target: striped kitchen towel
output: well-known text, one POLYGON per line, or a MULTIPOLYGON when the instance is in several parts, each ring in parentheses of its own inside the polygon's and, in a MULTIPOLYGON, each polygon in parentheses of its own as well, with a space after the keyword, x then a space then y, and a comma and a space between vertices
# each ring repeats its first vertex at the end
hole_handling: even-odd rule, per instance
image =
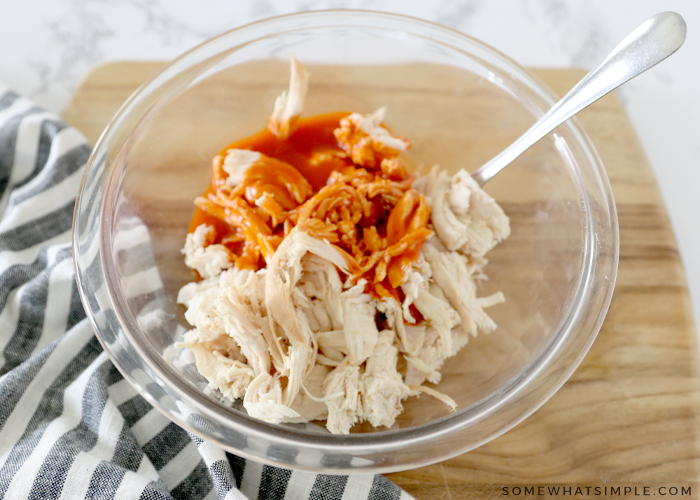
POLYGON ((127 383, 107 358, 86 319, 75 282, 71 253, 71 226, 74 202, 90 148, 81 133, 0 84, 0 498, 14 499, 85 498, 116 499, 377 499, 410 499, 409 495, 381 475, 332 476, 275 468, 230 455, 179 428, 151 406, 127 383))

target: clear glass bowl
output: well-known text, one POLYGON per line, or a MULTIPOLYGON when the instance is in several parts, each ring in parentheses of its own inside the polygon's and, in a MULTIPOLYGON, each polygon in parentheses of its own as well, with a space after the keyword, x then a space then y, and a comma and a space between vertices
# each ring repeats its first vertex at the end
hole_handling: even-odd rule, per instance
POLYGON ((330 435, 322 425, 273 425, 250 418, 241 407, 229 408, 203 392, 205 384, 188 359, 171 345, 189 327, 175 298, 179 287, 193 279, 180 253, 194 208, 192 200, 209 186, 211 158, 226 145, 263 129, 276 96, 288 86, 288 60, 292 54, 310 68, 311 80, 304 116, 339 110, 370 112, 381 106, 388 106, 387 123, 395 132, 414 141, 410 156, 415 165, 438 164, 450 171, 477 168, 511 142, 555 102, 556 96, 531 73, 481 42, 449 29, 419 20, 382 13, 350 11, 324 11, 285 16, 242 27, 208 41, 168 65, 139 88, 120 109, 102 135, 89 161, 74 215, 74 256, 80 292, 94 330, 117 367, 147 400, 180 426, 236 454, 272 465, 337 473, 396 471, 434 463, 475 448, 510 429, 540 407, 570 376, 592 344, 609 306, 618 264, 618 228, 612 192, 599 157, 577 120, 571 120, 528 151, 485 187, 511 216, 512 236, 489 254, 488 277, 480 296, 502 289, 508 301, 488 311, 500 327, 489 335, 481 335, 445 364, 439 389, 454 398, 460 408, 452 414, 443 404, 425 395, 405 401, 405 411, 391 429, 356 426, 350 436, 330 435))

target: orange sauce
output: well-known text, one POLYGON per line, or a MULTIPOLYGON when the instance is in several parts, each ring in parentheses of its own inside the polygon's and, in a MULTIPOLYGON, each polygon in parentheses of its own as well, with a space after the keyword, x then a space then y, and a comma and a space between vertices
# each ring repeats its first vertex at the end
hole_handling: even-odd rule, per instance
MULTIPOLYGON (((214 226, 217 234, 217 244, 225 237, 233 232, 233 229, 230 225, 218 218, 213 216, 197 207, 196 206, 195 212, 189 226, 188 232, 193 233, 197 227, 203 224, 214 226)), ((212 191, 211 185, 203 194, 206 198, 212 191)))
POLYGON ((348 116, 350 112, 335 112, 317 116, 300 119, 293 135, 286 140, 280 139, 266 129, 248 138, 232 143, 219 153, 224 157, 229 149, 246 149, 256 151, 294 166, 309 182, 315 192, 325 186, 328 178, 332 171, 348 166, 352 162, 325 162, 314 165, 310 160, 317 154, 327 152, 342 152, 334 135, 334 130, 339 127, 340 120, 348 116))
MULTIPOLYGON (((339 160, 312 164, 311 159, 320 153, 329 152, 342 152, 335 137, 333 132, 339 125, 340 120, 351 114, 347 112, 334 112, 318 116, 300 119, 295 132, 292 136, 285 140, 280 139, 266 129, 248 138, 229 144, 219 154, 225 157, 229 149, 246 149, 259 152, 267 156, 287 163, 293 166, 308 180, 315 192, 324 186, 332 172, 348 166, 352 162, 339 160)), ((233 231, 229 225, 197 207, 194 214, 189 227, 189 233, 193 232, 201 224, 213 225, 217 231, 217 244, 233 231)), ((211 185, 203 195, 204 197, 213 192, 211 185)))
MULTIPOLYGON (((214 243, 222 243, 228 247, 238 268, 257 269, 265 266, 284 237, 295 226, 315 237, 327 240, 339 250, 346 260, 354 281, 364 278, 367 282, 366 291, 376 297, 392 297, 401 302, 405 298, 399 287, 419 255, 423 243, 432 233, 428 228, 430 213, 425 197, 409 187, 413 178, 406 174, 405 165, 396 151, 378 149, 370 140, 362 141, 362 130, 354 128, 352 134, 343 134, 342 127, 349 127, 348 112, 335 112, 299 120, 295 133, 287 139, 280 139, 266 129, 250 137, 230 144, 213 161, 213 180, 207 191, 196 201, 197 207, 189 228, 192 233, 201 223, 215 226, 217 235, 214 243), (246 169, 241 181, 234 186, 228 186, 222 163, 231 148, 256 151, 268 157, 246 169), (356 153, 373 161, 359 165, 353 163, 356 153), (352 143, 344 141, 345 136, 352 137, 352 143)), ((412 313, 421 320, 419 312, 413 306, 412 313)))

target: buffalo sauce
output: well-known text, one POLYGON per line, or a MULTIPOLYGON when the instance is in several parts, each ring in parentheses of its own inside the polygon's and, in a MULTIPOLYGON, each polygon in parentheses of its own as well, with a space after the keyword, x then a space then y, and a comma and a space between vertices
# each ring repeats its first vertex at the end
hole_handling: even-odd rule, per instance
POLYGON ((334 135, 334 130, 339 127, 340 120, 348 116, 349 112, 336 112, 317 116, 300 119, 293 135, 286 139, 280 139, 266 129, 248 138, 233 143, 222 150, 220 154, 224 157, 229 149, 246 149, 256 151, 294 166, 309 182, 316 192, 325 185, 332 171, 345 167, 349 164, 341 161, 313 162, 313 159, 326 152, 342 152, 334 135))
MULTIPOLYGON (((419 258, 422 244, 433 233, 428 229, 430 209, 423 195, 410 188, 412 177, 405 173, 405 165, 396 152, 372 151, 377 164, 363 166, 354 164, 350 154, 351 146, 357 151, 357 142, 351 145, 343 143, 342 125, 347 123, 348 112, 336 112, 299 120, 296 131, 288 139, 280 139, 267 130, 228 145, 214 161, 214 181, 200 199, 189 229, 192 233, 201 223, 215 226, 217 236, 214 243, 222 243, 229 248, 239 268, 254 269, 263 268, 282 240, 295 225, 312 236, 326 240, 338 249, 347 261, 354 283, 361 278, 367 279, 366 292, 377 298, 391 297, 401 302, 405 298, 400 286, 415 260, 419 258), (223 160, 231 149, 257 151, 269 159, 247 169, 241 181, 232 187, 225 186, 225 173, 221 167, 223 160), (274 161, 280 161, 292 166, 298 171, 296 184, 284 184, 282 166, 274 161), (254 230, 263 220, 262 231, 254 230), (289 202, 294 192, 298 201, 289 202), (391 165, 380 164, 385 157, 391 165), (303 199, 299 199, 299 191, 304 192, 303 199), (210 200, 203 204, 202 197, 210 200)), ((367 135, 366 146, 372 148, 372 138, 367 135)), ((413 306, 412 314, 421 318, 413 306)), ((356 132, 352 141, 359 140, 356 132)))
MULTIPOLYGON (((217 236, 216 241, 217 243, 230 234, 234 232, 234 229, 229 224, 222 220, 211 215, 198 207, 196 207, 195 212, 189 226, 188 232, 193 233, 197 227, 204 223, 215 227, 217 236)), ((208 196, 212 191, 211 184, 203 194, 204 197, 208 196)))
MULTIPOLYGON (((280 139, 266 129, 250 137, 230 144, 221 151, 220 155, 225 157, 229 149, 246 149, 259 152, 269 157, 274 158, 292 165, 308 180, 314 190, 317 191, 325 185, 328 178, 333 171, 346 167, 348 163, 341 160, 335 161, 311 163, 311 159, 326 152, 342 152, 334 135, 334 131, 339 125, 340 120, 350 114, 349 112, 334 112, 318 116, 300 119, 294 134, 287 139, 280 139)), ((227 223, 197 207, 189 227, 190 234, 201 224, 213 225, 217 231, 217 243, 234 231, 227 223)), ((211 184, 202 196, 206 196, 212 192, 211 184)))

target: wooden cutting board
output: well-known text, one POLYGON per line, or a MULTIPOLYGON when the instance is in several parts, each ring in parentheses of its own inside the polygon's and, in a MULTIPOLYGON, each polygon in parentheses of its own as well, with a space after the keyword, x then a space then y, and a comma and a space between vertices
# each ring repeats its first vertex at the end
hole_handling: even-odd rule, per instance
MULTIPOLYGON (((650 168, 633 129, 617 96, 609 95, 578 115, 607 168, 616 200, 620 227, 620 263, 617 283, 611 307, 597 340, 573 376, 554 397, 524 422, 497 439, 469 453, 433 466, 387 475, 418 499, 496 498, 519 491, 511 488, 535 485, 560 485, 584 487, 626 486, 651 486, 650 495, 663 487, 690 487, 700 496, 699 474, 700 470, 700 386, 697 344, 686 282, 677 247, 662 200, 650 168)), ((162 62, 121 62, 99 66, 85 76, 64 111, 63 119, 83 132, 93 145, 118 107, 162 62)), ((561 96, 584 75, 580 70, 539 69, 534 71, 561 96)), ((604 493, 598 496, 589 488, 590 497, 606 497, 604 493)))

